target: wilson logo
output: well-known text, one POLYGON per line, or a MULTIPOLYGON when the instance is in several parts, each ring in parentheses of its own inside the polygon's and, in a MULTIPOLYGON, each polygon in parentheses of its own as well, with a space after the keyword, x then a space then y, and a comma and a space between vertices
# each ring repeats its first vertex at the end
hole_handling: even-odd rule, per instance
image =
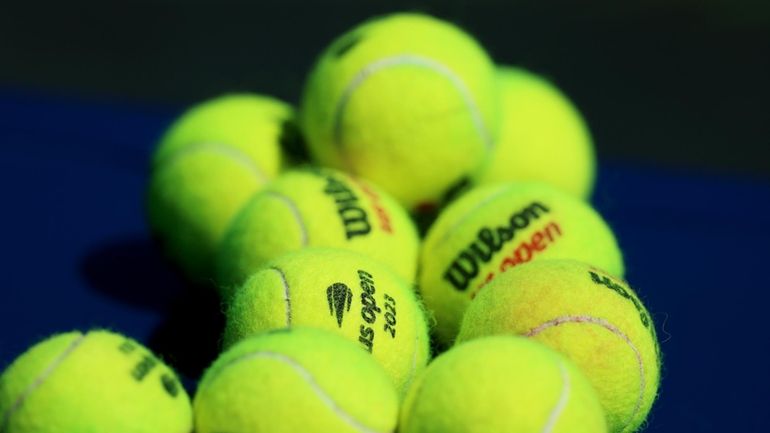
POLYGON ((458 254, 450 264, 443 274, 443 278, 458 291, 466 291, 471 283, 479 274, 483 265, 491 261, 496 254, 509 242, 513 240, 518 232, 527 228, 535 221, 551 211, 548 207, 538 202, 534 202, 517 212, 512 214, 502 225, 491 227, 485 226, 480 228, 474 240, 462 250, 458 254))
MULTIPOLYGON (((513 267, 529 262, 537 255, 547 251, 550 246, 558 241, 562 235, 562 229, 554 220, 547 223, 538 230, 535 230, 528 239, 524 239, 520 244, 505 255, 500 263, 498 271, 502 273, 513 267)), ((487 271, 487 275, 471 295, 473 299, 481 288, 493 280, 496 275, 494 269, 487 271)))
POLYGON ((344 314, 350 310, 353 296, 351 289, 344 284, 339 282, 333 284, 327 288, 327 299, 330 313, 336 320, 338 324, 338 327, 341 327, 343 322, 344 314))
POLYGON ((360 203, 359 197, 355 195, 352 188, 342 181, 329 175, 325 175, 327 183, 323 190, 324 193, 333 198, 337 207, 337 210, 345 231, 348 240, 352 239, 358 236, 367 236, 371 231, 371 225, 369 221, 369 216, 360 203))
POLYGON ((634 296, 624 287, 606 276, 595 273, 597 272, 589 271, 590 278, 594 284, 601 285, 612 290, 622 297, 631 302, 639 314, 640 320, 644 327, 649 329, 651 321, 647 312, 638 299, 634 296))

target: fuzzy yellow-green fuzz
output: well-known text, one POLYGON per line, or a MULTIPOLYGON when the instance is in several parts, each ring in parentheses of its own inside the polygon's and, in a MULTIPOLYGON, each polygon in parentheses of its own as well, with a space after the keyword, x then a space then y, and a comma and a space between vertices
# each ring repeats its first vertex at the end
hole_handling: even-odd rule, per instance
POLYGON ((296 123, 294 109, 287 104, 271 97, 250 93, 234 93, 224 95, 207 100, 193 106, 180 115, 166 130, 160 139, 152 158, 152 165, 160 164, 169 156, 189 145, 199 143, 220 144, 239 151, 258 164, 267 177, 274 177, 281 168, 282 158, 281 149, 278 145, 284 133, 296 123))
POLYGON ((616 275, 622 275, 624 271, 622 255, 611 229, 598 213, 582 200, 545 184, 524 182, 476 187, 448 206, 440 215, 427 234, 420 255, 419 287, 426 305, 435 315, 437 322, 435 332, 440 342, 447 345, 454 339, 464 310, 480 288, 500 274, 527 262, 544 258, 568 258, 584 261, 606 269, 616 275))
POLYGON ((501 121, 497 143, 486 162, 472 179, 478 184, 487 184, 508 181, 543 181, 581 198, 588 198, 593 190, 596 163, 594 147, 589 129, 581 114, 572 102, 555 86, 544 78, 524 69, 509 67, 499 67, 497 75, 501 104, 501 121))
POLYGON ((453 24, 426 15, 401 13, 373 19, 358 26, 336 39, 320 56, 306 83, 299 116, 311 155, 321 164, 339 168, 371 180, 392 195, 410 210, 436 204, 457 183, 477 169, 495 143, 498 125, 498 108, 494 65, 481 46, 469 35, 453 24))
POLYGON ((480 291, 468 308, 458 336, 458 343, 494 334, 513 334, 525 336, 542 343, 560 352, 572 360, 583 372, 595 388, 606 413, 610 432, 627 433, 636 431, 644 421, 656 397, 659 381, 661 358, 652 318, 636 294, 626 282, 592 266, 580 262, 560 260, 542 260, 518 267, 501 275, 480 291))
POLYGON ((181 116, 168 130, 160 142, 154 156, 147 198, 147 210, 150 227, 168 255, 192 281, 201 283, 215 278, 215 257, 221 239, 232 218, 252 195, 277 174, 282 161, 279 143, 285 127, 293 117, 293 111, 288 105, 270 98, 248 94, 236 94, 213 99, 192 108, 181 116))
POLYGON ((234 294, 226 314, 227 318, 223 342, 226 347, 261 331, 292 326, 309 326, 327 330, 344 336, 371 354, 385 369, 401 392, 405 391, 414 378, 427 364, 429 354, 427 325, 423 312, 410 285, 384 264, 365 256, 345 250, 326 248, 308 248, 282 255, 255 272, 234 294))
POLYGON ((476 433, 499 432, 534 433, 607 433, 606 421, 596 393, 582 373, 567 359, 543 345, 519 337, 498 336, 482 338, 458 345, 436 358, 411 389, 402 408, 399 433, 476 433))
POLYGON ((321 330, 295 328, 275 331, 246 339, 223 353, 205 373, 194 400, 196 432, 200 433, 233 432, 268 433, 328 432, 343 433, 392 433, 397 425, 398 398, 391 382, 380 366, 360 348, 343 338, 321 330))
POLYGON ((308 247, 335 247, 355 251, 386 263, 405 280, 412 282, 415 278, 419 241, 416 229, 408 214, 395 200, 370 183, 331 169, 305 169, 284 173, 252 197, 234 219, 222 242, 218 256, 218 273, 224 299, 229 298, 234 287, 243 283, 248 276, 266 262, 285 253, 308 247))
POLYGON ((0 430, 4 433, 47 433, 78 432, 151 433, 166 432, 187 433, 192 430, 192 411, 189 399, 174 373, 140 344, 126 337, 106 331, 93 331, 86 333, 72 332, 55 335, 35 345, 15 360, 0 377, 0 430))

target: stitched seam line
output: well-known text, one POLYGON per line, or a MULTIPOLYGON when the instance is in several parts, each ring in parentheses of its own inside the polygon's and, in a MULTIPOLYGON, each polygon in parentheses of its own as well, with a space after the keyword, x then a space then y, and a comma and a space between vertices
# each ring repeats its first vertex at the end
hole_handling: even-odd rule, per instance
POLYGON ((634 409, 628 420, 624 424, 620 431, 625 430, 633 421, 641 408, 642 403, 646 386, 645 372, 643 360, 639 351, 627 335, 618 328, 604 319, 590 316, 563 316, 551 320, 540 325, 532 329, 524 335, 527 337, 535 336, 545 330, 552 327, 567 323, 588 323, 601 326, 622 339, 632 350, 636 356, 639 369, 640 379, 640 389, 634 409))
POLYGON ((81 334, 70 343, 46 368, 19 396, 3 416, 0 425, 0 432, 6 431, 14 414, 19 411, 25 402, 50 376, 68 357, 73 351, 79 347, 84 340, 85 335, 81 334))
POLYGON ((284 300, 286 304, 286 322, 288 328, 292 325, 292 312, 290 292, 290 288, 284 272, 280 269, 276 267, 271 267, 270 269, 278 273, 281 279, 283 287, 284 295, 284 300))
POLYGON ((261 358, 271 359, 285 364, 294 370, 299 376, 303 378, 320 400, 336 414, 341 419, 356 430, 363 433, 379 433, 375 430, 371 429, 364 425, 342 409, 323 389, 315 380, 311 374, 298 362, 292 358, 280 353, 265 351, 258 351, 245 354, 232 360, 218 369, 217 374, 229 367, 238 363, 261 358))
POLYGON ((232 159, 249 170, 259 179, 263 182, 267 182, 269 179, 262 170, 248 154, 236 148, 221 143, 203 142, 188 145, 174 152, 167 157, 159 161, 155 167, 167 164, 171 164, 185 156, 196 152, 211 151, 224 155, 232 159))
POLYGON ((353 78, 344 90, 336 107, 333 120, 333 131, 335 143, 339 146, 342 142, 342 119, 350 100, 355 92, 368 77, 387 68, 406 65, 422 67, 437 73, 447 79, 459 93, 470 113, 475 128, 485 146, 489 151, 493 146, 493 141, 490 133, 484 122, 480 111, 470 91, 462 80, 446 65, 429 58, 411 54, 402 54, 379 59, 364 66, 353 78))
POLYGON ((568 373, 563 363, 560 360, 558 364, 562 381, 562 389, 558 401, 552 410, 542 431, 544 433, 551 433, 555 427, 568 402, 571 389, 571 384, 568 373))
POLYGON ((292 214, 300 230, 300 237, 301 247, 307 246, 309 241, 308 231, 305 225, 300 212, 296 204, 288 197, 280 193, 273 191, 268 191, 265 193, 281 201, 288 207, 292 214))
POLYGON ((510 192, 511 190, 516 188, 516 186, 508 188, 503 188, 485 198, 458 218, 451 226, 447 228, 439 240, 434 244, 439 245, 447 241, 454 233, 461 226, 479 209, 494 201, 500 197, 510 192))

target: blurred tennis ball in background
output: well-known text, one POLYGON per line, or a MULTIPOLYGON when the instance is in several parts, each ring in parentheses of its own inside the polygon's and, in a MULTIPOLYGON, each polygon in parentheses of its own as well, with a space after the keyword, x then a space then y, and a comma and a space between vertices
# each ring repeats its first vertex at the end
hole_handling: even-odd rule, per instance
POLYGON ((582 200, 546 184, 525 182, 481 186, 471 190, 448 206, 429 230, 421 249, 418 280, 420 291, 428 309, 434 313, 437 322, 435 332, 441 344, 449 344, 454 339, 465 308, 481 287, 506 270, 539 258, 570 258, 584 261, 606 269, 616 275, 624 275, 624 266, 621 252, 611 229, 599 214, 582 200))
POLYGON ((132 339, 106 331, 97 330, 86 333, 70 332, 55 335, 35 345, 15 360, 0 376, 0 431, 7 433, 107 432, 126 433, 192 432, 192 411, 189 398, 173 372, 145 348, 132 339))
POLYGON ((523 69, 503 66, 498 69, 498 87, 501 97, 501 124, 497 143, 484 165, 474 176, 473 181, 478 184, 496 183, 506 181, 542 181, 581 198, 590 197, 594 184, 596 165, 594 148, 589 130, 580 112, 560 90, 544 78, 523 69))
POLYGON ((288 329, 262 334, 245 340, 223 353, 205 373, 194 400, 196 428, 197 433, 214 433, 224 431, 261 433, 288 432, 390 433, 396 429, 399 401, 393 385, 383 369, 359 347, 343 338, 321 330, 305 329, 288 329))
POLYGON ((252 197, 234 219, 223 240, 218 257, 218 272, 223 298, 227 299, 234 288, 267 261, 288 252, 310 246, 321 247, 337 247, 354 251, 370 256, 387 264, 404 279, 411 282, 415 279, 419 242, 416 228, 406 212, 400 205, 374 185, 338 171, 327 169, 306 169, 284 173, 252 197))
POLYGON ((566 260, 541 260, 517 267, 499 276, 480 291, 467 309, 458 337, 458 343, 480 337, 499 334, 513 334, 526 336, 545 344, 567 356, 580 368, 596 389, 607 416, 610 431, 627 433, 636 431, 646 418, 656 396, 659 382, 661 359, 655 329, 650 315, 636 294, 626 282, 604 271, 583 263, 566 260))
POLYGON ((307 248, 294 252, 285 254, 266 264, 249 278, 244 285, 236 290, 226 313, 227 319, 223 341, 226 347, 252 335, 268 330, 294 326, 308 326, 327 330, 344 336, 374 356, 384 367, 402 394, 415 377, 427 364, 429 356, 428 330, 424 313, 411 286, 385 265, 371 258, 346 250, 326 248, 307 248))
POLYGON ((372 19, 358 26, 336 39, 321 55, 307 79, 300 110, 300 121, 312 157, 321 164, 345 170, 374 182, 411 210, 436 204, 455 185, 479 167, 496 140, 498 124, 498 105, 494 65, 484 50, 471 36, 452 24, 426 15, 401 13, 372 19))
POLYGON ((567 359, 543 345, 519 337, 498 336, 482 338, 458 345, 436 358, 411 388, 402 408, 399 433, 476 433, 499 432, 535 433, 603 433, 607 431, 605 417, 596 393, 582 373, 567 359))
POLYGON ((153 157, 153 165, 160 163, 172 154, 191 144, 206 143, 220 145, 237 151, 256 163, 266 177, 274 177, 281 167, 282 159, 280 141, 285 138, 283 134, 293 134, 296 127, 294 109, 289 105, 271 97, 250 93, 235 93, 224 95, 205 101, 193 106, 180 115, 166 130, 159 141, 153 157))
POLYGON ((170 258, 179 265, 188 278, 199 283, 214 279, 216 249, 231 219, 251 195, 277 174, 281 164, 280 140, 293 118, 292 108, 280 101, 256 95, 239 94, 225 96, 201 104, 188 110, 171 126, 162 139, 154 156, 147 199, 148 219, 153 232, 170 258))

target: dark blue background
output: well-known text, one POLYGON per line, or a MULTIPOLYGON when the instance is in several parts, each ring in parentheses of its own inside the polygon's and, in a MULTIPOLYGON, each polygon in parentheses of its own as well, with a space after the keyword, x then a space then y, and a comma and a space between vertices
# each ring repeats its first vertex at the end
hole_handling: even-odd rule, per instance
MULTIPOLYGON (((189 386, 215 354, 222 324, 219 304, 209 293, 186 287, 156 250, 146 228, 143 205, 148 156, 158 135, 178 112, 177 108, 56 99, 27 92, 0 90, 0 183, 3 192, 0 303, 0 369, 33 342, 54 332, 98 326, 111 328, 147 343, 187 377, 189 386)), ((770 386, 766 316, 770 285, 767 277, 770 212, 770 182, 673 171, 602 160, 594 202, 614 228, 627 258, 628 278, 654 315, 664 354, 663 380, 659 399, 649 419, 649 432, 741 432, 768 431, 767 392, 770 386)))

